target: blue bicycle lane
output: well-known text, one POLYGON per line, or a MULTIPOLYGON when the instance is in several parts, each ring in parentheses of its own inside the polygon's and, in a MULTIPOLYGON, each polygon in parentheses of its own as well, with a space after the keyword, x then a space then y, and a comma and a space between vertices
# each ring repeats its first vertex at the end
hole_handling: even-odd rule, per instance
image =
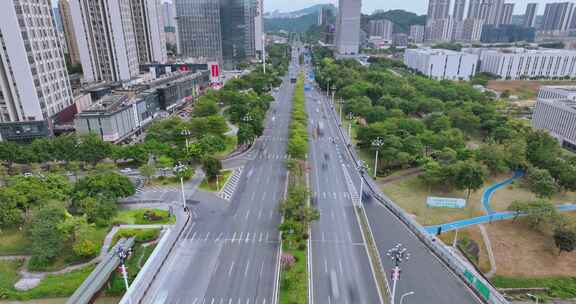
MULTIPOLYGON (((482 216, 447 223, 438 225, 433 225, 424 227, 425 231, 431 234, 437 234, 439 231, 444 232, 464 228, 469 226, 514 218, 517 213, 510 211, 495 212, 490 207, 490 203, 493 193, 499 189, 511 184, 516 180, 520 178, 524 175, 524 171, 515 171, 513 176, 510 178, 492 185, 487 188, 483 193, 481 201, 484 208, 487 214, 482 216)), ((576 211, 576 204, 565 204, 557 206, 558 212, 576 211)), ((517 216, 524 216, 521 214, 517 216)))

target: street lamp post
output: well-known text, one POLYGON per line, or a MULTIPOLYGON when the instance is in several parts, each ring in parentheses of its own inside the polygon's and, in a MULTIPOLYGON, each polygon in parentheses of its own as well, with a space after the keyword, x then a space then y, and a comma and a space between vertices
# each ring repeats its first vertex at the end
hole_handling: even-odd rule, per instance
POLYGON ((333 84, 332 89, 332 97, 330 101, 331 101, 333 107, 335 94, 336 90, 336 88, 333 84))
POLYGON ((371 142, 372 146, 376 147, 375 161, 374 168, 374 173, 373 175, 375 179, 377 176, 378 160, 378 156, 379 150, 384 144, 384 140, 380 137, 378 137, 371 142))
POLYGON ((393 284, 391 298, 393 304, 395 301, 396 288, 401 272, 400 265, 403 261, 408 260, 410 255, 407 251, 407 249, 402 246, 403 245, 399 243, 392 248, 388 250, 387 255, 394 263, 395 267, 393 268, 392 275, 393 284))
POLYGON ((188 138, 191 134, 190 130, 186 129, 185 129, 181 131, 181 135, 185 137, 186 152, 188 152, 189 146, 189 142, 188 138))
POLYGON ((353 114, 354 113, 350 112, 348 114, 349 121, 348 130, 348 136, 350 141, 352 140, 351 133, 352 121, 354 117, 353 118, 353 114))
POLYGON ((330 87, 330 83, 331 79, 329 77, 327 80, 326 95, 327 99, 329 96, 330 87))
POLYGON ((339 98, 338 102, 340 105, 339 112, 340 126, 342 123, 343 119, 342 114, 342 110, 344 102, 345 101, 341 98, 339 98))
POLYGON ((183 174, 187 169, 188 168, 184 165, 180 163, 177 163, 179 164, 175 166, 174 169, 175 174, 180 177, 181 188, 182 204, 184 211, 186 211, 187 210, 186 201, 184 190, 183 179, 183 174))
POLYGON ((362 205, 363 191, 363 179, 362 175, 366 168, 366 166, 364 162, 363 161, 359 161, 358 164, 358 168, 360 180, 360 186, 359 199, 360 205, 362 205))
MULTIPOLYGON (((125 262, 131 253, 131 248, 125 249, 121 247, 118 247, 116 254, 120 260, 120 268, 123 278, 126 290, 127 293, 129 288, 129 287, 127 270, 125 264, 125 262)), ((129 298, 129 303, 131 302, 129 298)))
POLYGON ((413 293, 415 292, 411 291, 403 294, 402 295, 400 299, 400 302, 398 303, 403 304, 403 301, 405 297, 415 294, 413 293))

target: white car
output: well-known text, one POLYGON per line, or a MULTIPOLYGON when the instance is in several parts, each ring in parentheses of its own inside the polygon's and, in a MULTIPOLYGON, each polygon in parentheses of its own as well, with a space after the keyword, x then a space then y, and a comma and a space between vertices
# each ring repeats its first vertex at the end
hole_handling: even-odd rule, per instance
POLYGON ((130 168, 124 168, 120 170, 121 173, 126 174, 132 173, 133 170, 130 168))

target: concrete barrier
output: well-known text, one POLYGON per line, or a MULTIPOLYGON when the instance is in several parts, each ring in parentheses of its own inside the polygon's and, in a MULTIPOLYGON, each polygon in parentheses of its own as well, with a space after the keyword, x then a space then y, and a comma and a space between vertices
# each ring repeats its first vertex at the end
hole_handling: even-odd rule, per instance
POLYGON ((130 248, 134 245, 134 238, 128 239, 120 239, 118 242, 102 261, 97 266, 74 293, 67 301, 66 304, 85 304, 92 303, 92 300, 97 293, 102 289, 109 279, 112 273, 120 264, 120 260, 116 253, 117 248, 121 247, 125 249, 130 248))
POLYGON ((178 223, 173 227, 166 230, 156 248, 150 256, 127 291, 124 295, 119 303, 122 304, 135 304, 140 303, 145 296, 148 290, 156 278, 161 269, 165 264, 168 258, 173 251, 177 242, 185 228, 191 219, 188 213, 185 221, 178 223))

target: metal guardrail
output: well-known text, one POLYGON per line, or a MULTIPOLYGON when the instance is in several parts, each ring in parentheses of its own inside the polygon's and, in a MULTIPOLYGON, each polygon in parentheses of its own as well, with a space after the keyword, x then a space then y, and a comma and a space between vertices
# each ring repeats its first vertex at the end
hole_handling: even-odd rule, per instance
MULTIPOLYGON (((509 304, 508 300, 488 281, 466 262, 458 256, 437 242, 435 237, 427 233, 423 227, 408 215, 380 190, 370 176, 365 173, 361 173, 362 178, 375 198, 407 226, 410 230, 417 237, 455 274, 469 287, 486 303, 493 304, 509 304)), ((349 142, 336 116, 335 110, 332 106, 331 115, 336 122, 341 137, 345 143, 349 142)), ((360 162, 355 150, 350 146, 346 145, 346 149, 356 165, 360 162)))
POLYGON ((101 290, 109 279, 112 273, 120 264, 120 259, 116 254, 116 250, 121 247, 125 249, 134 246, 134 239, 133 237, 129 239, 120 239, 118 242, 100 263, 96 267, 69 299, 67 300, 66 304, 87 304, 92 303, 92 300, 97 293, 101 290))
POLYGON ((124 295, 119 303, 122 304, 136 304, 141 302, 145 297, 149 289, 159 273, 161 269, 165 264, 168 258, 173 251, 177 242, 191 218, 187 213, 185 222, 172 228, 168 228, 161 239, 156 248, 146 262, 130 286, 128 290, 124 295))

